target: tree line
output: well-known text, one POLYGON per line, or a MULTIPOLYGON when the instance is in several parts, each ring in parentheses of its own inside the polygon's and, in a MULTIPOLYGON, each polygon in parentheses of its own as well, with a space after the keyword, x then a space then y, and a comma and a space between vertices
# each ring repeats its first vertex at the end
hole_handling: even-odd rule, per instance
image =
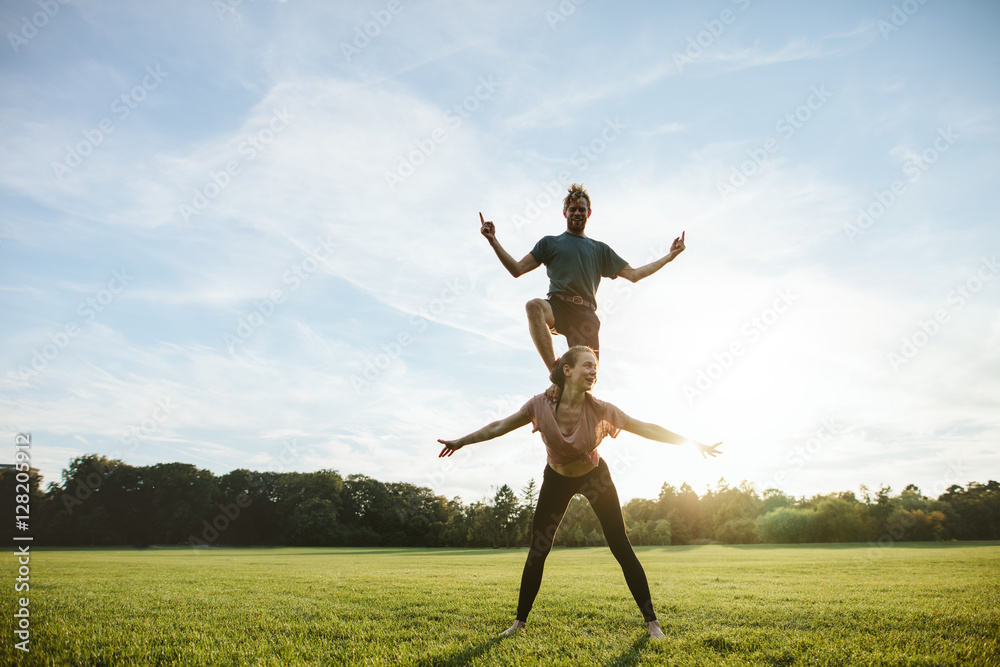
MULTIPOLYGON (((469 504, 435 495, 431 489, 402 482, 386 483, 357 473, 344 477, 333 469, 313 472, 264 472, 239 469, 221 476, 182 462, 137 467, 95 454, 74 458, 58 483, 50 483, 43 492, 37 471, 30 471, 30 533, 39 545, 86 546, 177 544, 196 545, 500 547, 527 546, 538 487, 533 479, 517 493, 506 484, 490 491, 492 495, 469 504)), ((732 487, 723 480, 700 496, 688 485, 663 485, 657 499, 632 499, 622 509, 633 545, 870 542, 1000 539, 1000 482, 954 484, 934 500, 911 484, 895 495, 889 487, 848 492, 794 498, 775 488, 759 492, 747 481, 732 487)), ((577 495, 571 502, 555 541, 561 546, 593 546, 606 544, 598 521, 585 498, 577 495)), ((10 502, 19 497, 15 469, 0 467, 0 494, 10 502)))

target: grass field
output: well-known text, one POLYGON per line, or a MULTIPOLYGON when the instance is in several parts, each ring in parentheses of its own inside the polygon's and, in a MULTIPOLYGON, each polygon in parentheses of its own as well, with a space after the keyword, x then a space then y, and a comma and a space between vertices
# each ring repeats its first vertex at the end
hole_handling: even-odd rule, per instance
MULTIPOLYGON (((923 544, 874 549, 861 545, 638 548, 667 640, 650 641, 616 563, 606 548, 556 549, 547 561, 545 579, 526 631, 513 638, 496 637, 513 619, 525 550, 339 549, 259 549, 41 550, 31 554, 31 654, 16 650, 10 632, 4 633, 0 664, 111 665, 400 665, 1000 665, 1000 544, 923 544)), ((15 601, 12 583, 2 599, 4 619, 12 619, 15 601)), ((13 583, 16 565, 4 569, 13 583)))

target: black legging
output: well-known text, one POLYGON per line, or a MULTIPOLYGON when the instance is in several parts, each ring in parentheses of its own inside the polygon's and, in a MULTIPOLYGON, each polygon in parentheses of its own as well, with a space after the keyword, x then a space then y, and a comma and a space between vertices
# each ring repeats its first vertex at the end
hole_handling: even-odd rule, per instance
POLYGON ((566 477, 546 466, 531 529, 531 543, 522 576, 516 620, 526 622, 541 583, 545 559, 550 552, 557 529, 573 496, 578 493, 583 494, 591 504, 599 520, 612 553, 620 564, 629 588, 647 623, 656 620, 647 579, 627 536, 619 498, 606 463, 602 458, 597 468, 579 477, 566 477))

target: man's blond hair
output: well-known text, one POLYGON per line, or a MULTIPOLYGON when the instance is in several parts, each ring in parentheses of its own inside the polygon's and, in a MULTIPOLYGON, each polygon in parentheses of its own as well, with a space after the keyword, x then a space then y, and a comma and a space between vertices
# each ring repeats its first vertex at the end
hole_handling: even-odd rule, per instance
POLYGON ((568 195, 564 198, 563 205, 564 213, 567 209, 571 201, 579 199, 586 201, 588 212, 591 208, 591 201, 589 196, 582 183, 578 184, 573 183, 568 189, 568 195))

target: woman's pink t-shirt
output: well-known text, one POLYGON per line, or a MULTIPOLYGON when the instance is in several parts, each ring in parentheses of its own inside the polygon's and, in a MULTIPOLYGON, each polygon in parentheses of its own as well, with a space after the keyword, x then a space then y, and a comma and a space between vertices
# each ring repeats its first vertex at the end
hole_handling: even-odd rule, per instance
POLYGON ((538 431, 546 447, 548 464, 563 465, 579 460, 585 460, 597 466, 600 458, 596 449, 606 435, 615 438, 630 418, 614 405, 595 398, 587 392, 580 420, 572 432, 567 435, 561 432, 556 417, 556 406, 542 394, 536 395, 523 405, 519 412, 532 420, 533 432, 538 431))

